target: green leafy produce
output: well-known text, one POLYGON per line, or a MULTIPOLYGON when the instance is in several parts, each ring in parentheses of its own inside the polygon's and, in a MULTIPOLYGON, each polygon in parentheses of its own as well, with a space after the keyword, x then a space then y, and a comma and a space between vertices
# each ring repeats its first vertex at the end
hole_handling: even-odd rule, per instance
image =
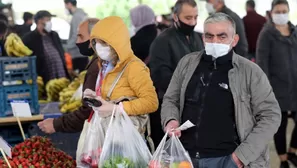
POLYGON ((141 162, 137 163, 133 163, 129 158, 124 158, 120 156, 111 158, 110 159, 105 161, 102 168, 147 168, 148 165, 145 163, 144 162, 140 163, 141 162))
POLYGON ((105 161, 103 167, 104 168, 119 168, 117 167, 124 168, 136 168, 133 162, 127 158, 125 158, 118 156, 119 157, 115 157, 105 161))

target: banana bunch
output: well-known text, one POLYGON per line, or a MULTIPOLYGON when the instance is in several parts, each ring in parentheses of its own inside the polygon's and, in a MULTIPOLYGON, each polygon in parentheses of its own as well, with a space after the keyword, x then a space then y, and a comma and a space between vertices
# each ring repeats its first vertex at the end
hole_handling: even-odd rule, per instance
POLYGON ((38 92, 39 100, 41 100, 43 96, 43 95, 45 92, 44 84, 43 79, 41 76, 38 76, 37 78, 38 92))
POLYGON ((8 56, 13 56, 22 57, 31 55, 33 53, 29 48, 25 46, 20 37, 14 33, 10 33, 7 37, 6 39, 5 46, 4 46, 6 50, 8 56))
POLYGON ((72 99, 72 98, 75 92, 77 91, 81 84, 83 84, 86 71, 84 71, 80 73, 79 76, 72 81, 67 88, 65 88, 61 91, 59 95, 60 107, 61 112, 65 113, 68 112, 72 112, 76 110, 82 105, 81 103, 81 99, 76 99, 78 100, 72 99))
POLYGON ((62 106, 61 106, 60 110, 62 113, 73 112, 78 109, 78 108, 82 106, 82 104, 81 100, 72 100, 70 99, 67 103, 62 106))
POLYGON ((49 81, 46 85, 46 90, 48 101, 52 102, 54 101, 58 101, 59 99, 59 93, 70 84, 70 81, 66 78, 61 78, 57 79, 54 79, 49 81))

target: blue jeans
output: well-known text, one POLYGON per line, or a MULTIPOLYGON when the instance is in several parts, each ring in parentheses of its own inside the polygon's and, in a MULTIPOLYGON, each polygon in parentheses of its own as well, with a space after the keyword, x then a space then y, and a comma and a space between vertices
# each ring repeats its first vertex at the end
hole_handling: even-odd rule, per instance
POLYGON ((238 168, 238 167, 232 158, 232 155, 229 155, 229 156, 214 158, 206 158, 200 159, 192 158, 192 160, 194 168, 238 168))

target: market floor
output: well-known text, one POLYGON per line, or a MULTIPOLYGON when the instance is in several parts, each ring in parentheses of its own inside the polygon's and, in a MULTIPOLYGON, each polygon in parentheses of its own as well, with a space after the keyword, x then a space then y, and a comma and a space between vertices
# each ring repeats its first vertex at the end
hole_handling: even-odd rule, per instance
MULTIPOLYGON (((278 157, 276 153, 275 147, 273 142, 271 142, 270 145, 270 156, 271 164, 271 168, 279 168, 280 164, 279 158, 278 157)), ((292 119, 290 119, 288 123, 287 134, 287 144, 289 144, 291 138, 291 134, 293 129, 294 123, 292 119)), ((291 167, 293 168, 292 164, 291 167)))

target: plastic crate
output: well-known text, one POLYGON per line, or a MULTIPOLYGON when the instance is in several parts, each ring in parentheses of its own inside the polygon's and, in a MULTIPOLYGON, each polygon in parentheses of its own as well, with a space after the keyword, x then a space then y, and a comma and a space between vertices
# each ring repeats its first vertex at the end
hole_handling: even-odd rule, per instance
POLYGON ((20 57, 22 58, 16 57, 1 57, 0 60, 0 85, 2 85, 4 81, 18 81, 18 80, 22 81, 31 79, 35 82, 37 78, 36 65, 36 56, 32 56, 30 57, 20 57))
MULTIPOLYGON (((0 136, 2 136, 4 140, 5 140, 10 144, 8 145, 14 146, 16 144, 23 142, 23 138, 20 130, 17 124, 12 126, 1 126, 0 129, 0 136)), ((22 125, 26 138, 29 137, 28 130, 30 124, 22 124, 22 125)))
POLYGON ((56 133, 49 135, 44 133, 40 130, 36 124, 32 124, 29 128, 28 133, 30 137, 33 136, 37 135, 38 136, 45 136, 49 138, 51 140, 55 147, 63 151, 75 159, 76 155, 77 146, 80 134, 81 133, 56 133))
POLYGON ((21 84, 23 85, 8 86, 4 86, 0 87, 0 117, 9 116, 13 115, 10 103, 13 100, 24 100, 28 101, 29 105, 30 105, 32 114, 39 114, 38 92, 38 88, 37 84, 30 85, 26 84, 21 84))

